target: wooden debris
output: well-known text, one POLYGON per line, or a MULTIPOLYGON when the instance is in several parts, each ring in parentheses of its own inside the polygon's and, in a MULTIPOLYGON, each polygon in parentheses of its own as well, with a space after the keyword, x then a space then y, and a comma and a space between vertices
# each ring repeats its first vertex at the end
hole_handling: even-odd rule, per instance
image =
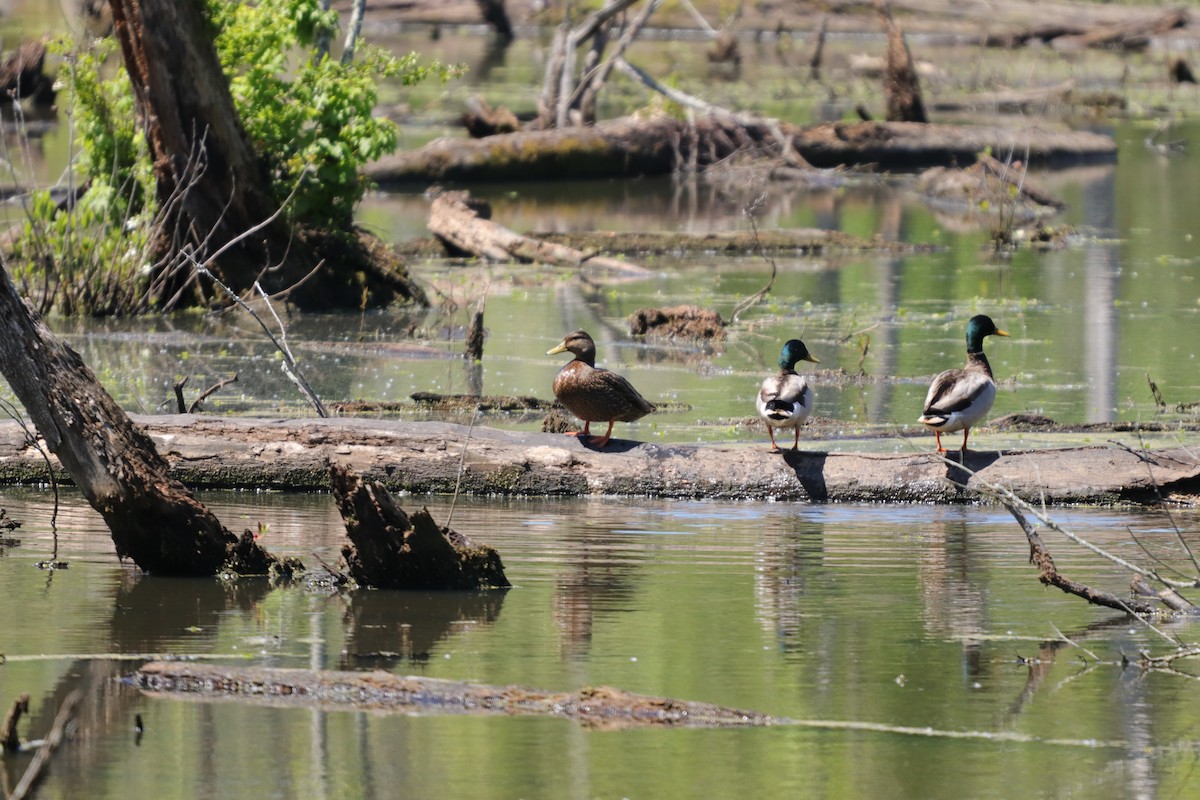
POLYGON ((426 509, 407 516, 381 483, 364 481, 348 468, 334 465, 331 470, 331 484, 336 503, 345 523, 350 542, 342 547, 342 555, 349 574, 361 587, 398 589, 472 590, 509 587, 500 558, 494 549, 476 544, 466 536, 434 522, 426 509))
POLYGON ((608 687, 589 688, 574 692, 548 692, 512 686, 504 687, 416 676, 399 676, 382 671, 360 672, 271 668, 235 668, 179 662, 151 662, 142 667, 132 678, 139 689, 154 696, 170 696, 209 701, 226 700, 278 707, 363 710, 405 713, 541 716, 571 719, 591 728, 668 727, 706 728, 767 726, 779 721, 767 715, 698 702, 634 694, 608 687))
POLYGON ((1025 167, 1019 162, 1005 164, 987 154, 980 154, 976 163, 965 169, 934 167, 923 172, 917 179, 916 189, 919 194, 938 203, 943 210, 958 210, 961 214, 1007 215, 1009 221, 1025 221, 1062 210, 1067 206, 1062 200, 1039 188, 1027 177, 1025 167))
POLYGON ((1173 9, 1153 18, 1123 23, 1096 26, 1082 33, 1057 37, 1051 43, 1054 48, 1061 50, 1075 50, 1087 48, 1103 48, 1134 52, 1144 51, 1149 45, 1151 38, 1187 24, 1188 12, 1181 9, 1173 9))
POLYGON ((657 339, 679 339, 703 342, 722 341, 726 338, 725 324, 717 312, 692 305, 681 305, 672 307, 646 308, 637 310, 628 318, 631 335, 642 335, 657 339))
POLYGON ((467 191, 442 191, 433 198, 428 228, 454 252, 464 252, 489 261, 520 261, 576 267, 581 267, 586 263, 589 267, 627 273, 648 273, 645 268, 623 261, 592 254, 586 254, 565 246, 546 242, 519 234, 490 220, 491 209, 485 202, 475 199, 467 191))
POLYGON ((470 136, 474 138, 482 138, 488 136, 505 133, 510 133, 520 130, 520 123, 515 114, 505 107, 493 108, 481 97, 474 97, 468 100, 468 110, 461 116, 461 121, 470 136))
POLYGON ((1019 153, 1031 163, 1058 165, 1073 163, 1111 163, 1116 158, 1116 143, 1111 137, 1087 131, 979 126, 844 121, 803 126, 743 123, 727 118, 702 117, 693 124, 663 114, 650 117, 627 117, 569 130, 524 131, 478 139, 438 139, 419 149, 397 153, 365 166, 364 173, 383 188, 448 181, 573 180, 672 174, 677 168, 691 164, 702 170, 746 148, 779 153, 775 130, 783 134, 806 161, 818 168, 872 163, 884 169, 972 163, 979 152, 1019 153))
POLYGON ((922 98, 919 80, 908 45, 900 25, 894 18, 887 6, 880 8, 885 21, 888 41, 887 62, 884 79, 884 91, 887 110, 886 119, 891 122, 903 122, 924 123, 928 122, 922 98))

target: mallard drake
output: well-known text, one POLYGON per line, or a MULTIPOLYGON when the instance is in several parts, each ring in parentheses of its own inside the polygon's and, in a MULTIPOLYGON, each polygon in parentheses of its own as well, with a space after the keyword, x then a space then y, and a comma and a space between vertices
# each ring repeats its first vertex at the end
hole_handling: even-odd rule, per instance
POLYGON ((796 338, 784 343, 779 360, 780 372, 763 380, 756 401, 757 411, 765 422, 771 441, 771 453, 781 452, 774 438, 774 429, 794 428, 794 441, 792 450, 798 450, 799 429, 810 415, 813 407, 814 395, 805 378, 794 371, 797 361, 821 362, 810 354, 803 342, 796 338))
POLYGON ((1007 332, 998 328, 989 316, 977 315, 970 319, 966 329, 967 359, 964 368, 947 370, 936 376, 927 393, 922 416, 917 420, 934 431, 939 455, 947 452, 939 440, 942 432, 963 431, 962 454, 966 453, 970 427, 984 417, 992 407, 996 393, 996 387, 990 365, 983 351, 983 339, 988 335, 1009 336, 1007 332))
POLYGON ((582 436, 590 436, 590 422, 608 422, 608 428, 605 434, 593 444, 601 449, 610 441, 614 421, 632 422, 654 411, 654 407, 621 375, 595 366, 596 348, 591 336, 583 330, 577 330, 567 335, 559 345, 547 351, 547 356, 569 351, 576 357, 560 369, 553 382, 553 392, 565 408, 585 422, 582 436))

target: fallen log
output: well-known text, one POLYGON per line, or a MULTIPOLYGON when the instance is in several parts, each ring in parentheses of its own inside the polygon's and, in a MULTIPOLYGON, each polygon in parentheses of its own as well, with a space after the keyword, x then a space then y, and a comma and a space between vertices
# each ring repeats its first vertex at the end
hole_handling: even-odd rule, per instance
MULTIPOLYGON (((980 503, 980 499, 960 470, 933 455, 923 430, 912 454, 835 452, 807 448, 781 457, 768 455, 759 444, 654 444, 615 439, 604 452, 591 451, 576 440, 560 435, 433 422, 348 418, 282 420, 182 415, 135 417, 170 464, 173 476, 196 488, 239 488, 328 491, 330 463, 343 464, 394 492, 492 494, 538 496, 630 496, 830 502, 980 503)), ((965 464, 989 482, 1006 486, 1023 498, 1055 504, 1117 504, 1158 503, 1163 497, 1192 503, 1200 492, 1200 459, 1187 448, 1149 450, 1138 454, 1117 447, 1085 446, 1006 452, 970 451, 965 464)), ((40 455, 26 446, 16 423, 0 423, 0 483, 44 481, 45 465, 40 455)))
POLYGON ((1100 25, 1078 34, 1061 36, 1052 40, 1051 46, 1059 50, 1077 50, 1087 48, 1104 48, 1131 52, 1144 50, 1148 47, 1152 36, 1160 36, 1173 29, 1185 26, 1188 21, 1188 12, 1181 9, 1173 9, 1154 17, 1114 24, 1100 25))
POLYGON ((490 205, 471 197, 467 191, 438 192, 432 202, 428 227, 433 234, 445 243, 452 253, 466 253, 490 261, 514 261, 561 265, 577 268, 586 265, 592 268, 628 273, 646 274, 648 270, 632 263, 579 251, 567 246, 524 236, 490 220, 490 205))
POLYGON ((646 118, 628 117, 602 122, 590 127, 518 132, 477 139, 440 138, 416 150, 393 154, 364 167, 364 174, 383 188, 454 181, 571 180, 670 174, 682 165, 693 164, 701 170, 749 147, 779 153, 774 130, 789 138, 795 150, 814 167, 874 164, 884 169, 905 169, 946 164, 969 165, 981 151, 1001 156, 1016 152, 1031 163, 1054 166, 1115 161, 1117 149, 1113 138, 1087 131, 1035 129, 862 121, 799 126, 765 121, 758 124, 726 118, 704 118, 694 123, 660 115, 646 118))
POLYGON ((589 688, 574 692, 552 693, 512 686, 504 687, 416 676, 399 676, 381 671, 355 672, 251 667, 235 668, 175 662, 149 662, 133 675, 133 684, 150 696, 211 701, 232 701, 277 707, 406 713, 543 716, 571 719, 593 728, 666 727, 706 728, 767 726, 777 721, 767 715, 698 702, 634 694, 607 687, 589 688))

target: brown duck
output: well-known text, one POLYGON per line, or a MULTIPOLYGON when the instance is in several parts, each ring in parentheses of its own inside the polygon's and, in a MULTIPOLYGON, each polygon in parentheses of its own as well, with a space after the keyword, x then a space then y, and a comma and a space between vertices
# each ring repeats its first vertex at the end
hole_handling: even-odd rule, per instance
POLYGON ((582 329, 567 335, 560 344, 548 351, 548 355, 570 352, 576 357, 560 369, 553 382, 553 392, 562 405, 585 423, 581 436, 590 436, 590 422, 608 422, 607 432, 594 442, 595 447, 602 448, 610 441, 614 421, 632 422, 654 411, 654 407, 621 375, 595 366, 596 348, 592 337, 582 329))

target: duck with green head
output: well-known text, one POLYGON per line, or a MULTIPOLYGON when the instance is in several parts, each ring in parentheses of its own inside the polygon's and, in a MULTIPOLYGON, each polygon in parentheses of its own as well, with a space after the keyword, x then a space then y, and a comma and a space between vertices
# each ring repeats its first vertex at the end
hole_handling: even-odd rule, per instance
POLYGON ((927 393, 923 413, 917 420, 934 431, 938 454, 947 453, 940 440, 941 433, 963 430, 962 454, 966 453, 970 427, 979 421, 990 411, 997 393, 991 368, 983 349, 983 338, 992 335, 1007 337, 1009 333, 998 328, 989 316, 978 315, 969 320, 966 331, 967 361, 963 368, 947 370, 936 376, 927 393))
POLYGON ((814 393, 804 377, 795 371, 796 364, 800 361, 820 363, 818 359, 810 354, 803 342, 794 338, 784 343, 779 360, 780 372, 763 380, 756 401, 757 412, 766 424, 771 442, 771 453, 781 452, 774 438, 775 429, 794 429, 793 451, 798 450, 799 430, 811 413, 814 401, 814 393))
POLYGON ((560 344, 548 351, 547 356, 569 351, 576 357, 560 369, 553 382, 553 392, 562 405, 585 423, 581 436, 590 436, 590 422, 608 422, 607 432, 592 444, 601 449, 609 443, 614 421, 632 422, 654 411, 654 407, 621 375, 595 366, 596 351, 595 344, 589 334, 580 329, 567 335, 560 344))

